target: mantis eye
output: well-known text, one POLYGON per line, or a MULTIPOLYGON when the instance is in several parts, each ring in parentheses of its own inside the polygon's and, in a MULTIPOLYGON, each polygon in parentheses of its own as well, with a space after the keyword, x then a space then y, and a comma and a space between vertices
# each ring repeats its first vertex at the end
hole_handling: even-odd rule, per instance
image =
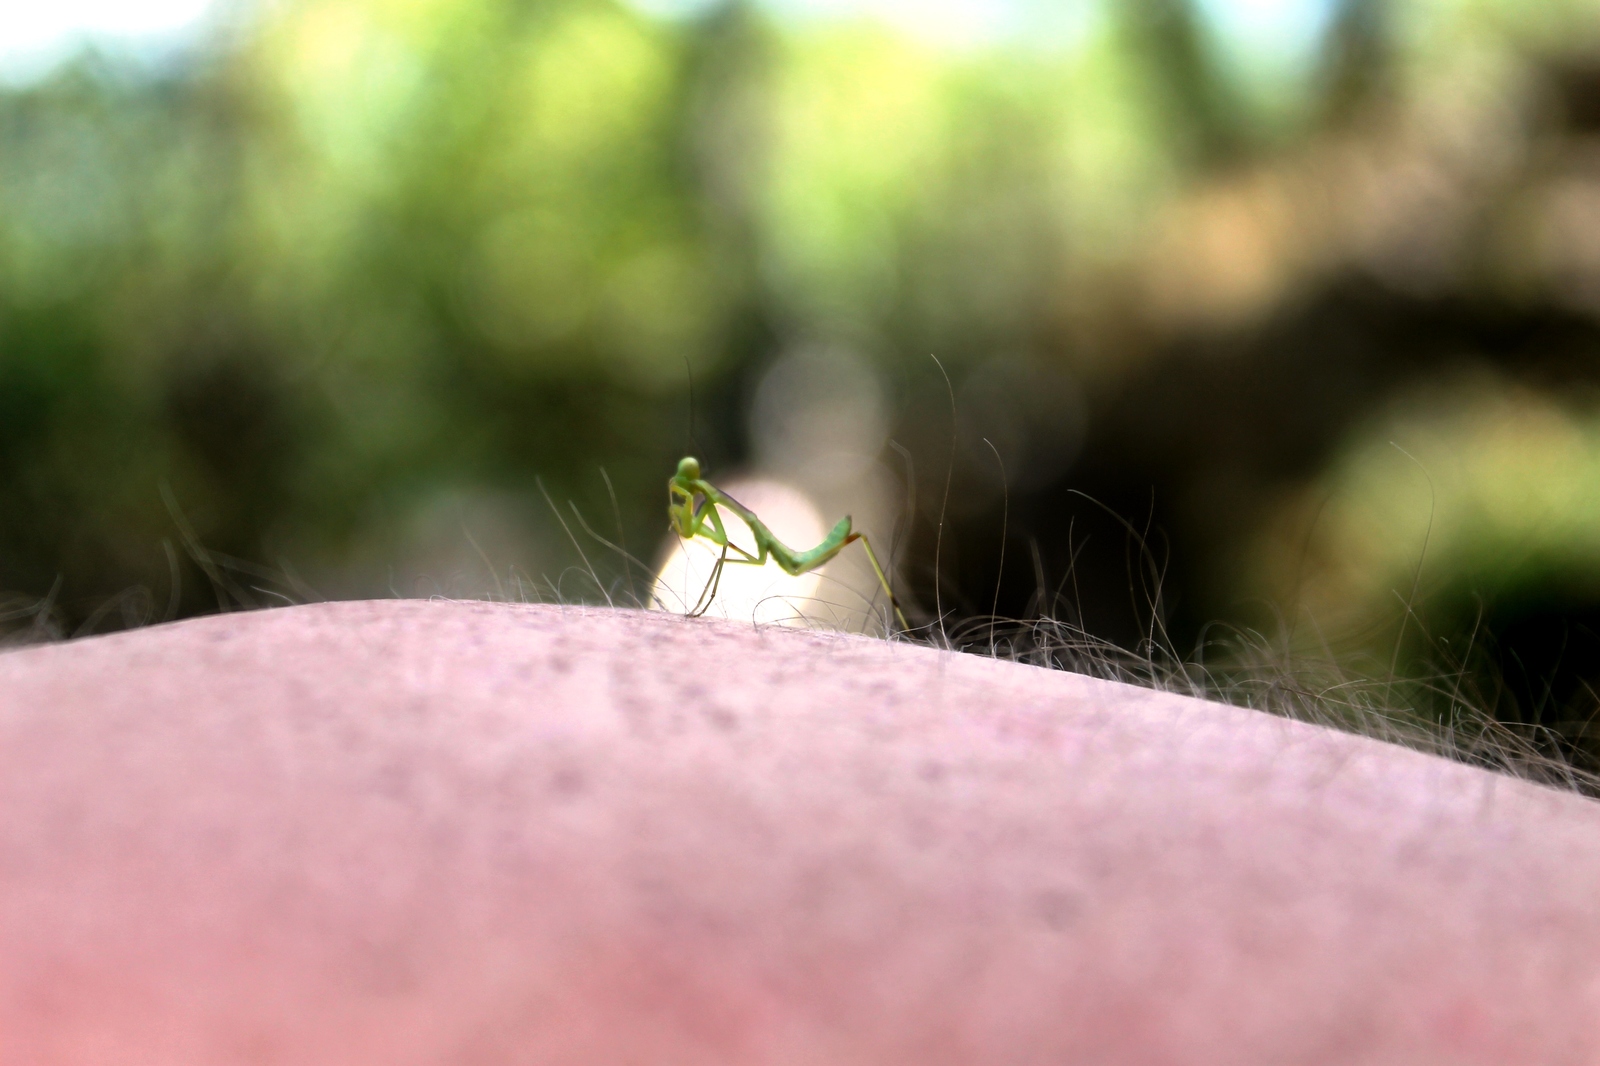
POLYGON ((676 477, 689 480, 698 480, 701 476, 701 469, 698 460, 693 457, 683 457, 678 465, 676 477))

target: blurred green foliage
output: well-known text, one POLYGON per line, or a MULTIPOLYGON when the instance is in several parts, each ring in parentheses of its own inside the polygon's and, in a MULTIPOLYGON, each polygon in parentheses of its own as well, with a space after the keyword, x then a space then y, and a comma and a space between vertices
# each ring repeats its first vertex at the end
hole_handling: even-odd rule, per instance
MULTIPOLYGON (((909 597, 964 615, 1056 613, 1133 647, 1157 618, 1181 650, 1217 619, 1291 630, 1352 634, 1339 648, 1424 676, 1443 662, 1473 674, 1483 702, 1525 720, 1579 722, 1600 680, 1600 542, 1590 501, 1600 373, 1600 100, 1600 11, 1577 0, 1328 0, 1297 58, 1227 34, 1215 3, 1151 0, 1018 9, 1021 31, 960 43, 864 19, 795 20, 737 1, 672 21, 608 0, 284 0, 241 18, 204 47, 158 69, 89 51, 35 83, 0 91, 0 588, 16 595, 11 617, 73 632, 314 595, 523 594, 595 599, 559 515, 611 581, 623 566, 573 524, 583 520, 650 561, 663 533, 663 480, 691 448, 715 471, 782 458, 802 471, 834 462, 771 429, 801 351, 868 405, 849 409, 913 455, 917 508, 898 524, 909 597), (1161 574, 1161 589, 1139 578, 1124 517, 1161 574), (1386 440, 1415 444, 1414 467, 1398 468, 1386 440), (1520 678, 1536 660, 1565 693, 1520 678), (954 412, 931 352, 951 370, 954 412), (1586 651, 1546 662, 1551 642, 1586 651)), ((884 449, 883 478, 908 472, 884 449)))

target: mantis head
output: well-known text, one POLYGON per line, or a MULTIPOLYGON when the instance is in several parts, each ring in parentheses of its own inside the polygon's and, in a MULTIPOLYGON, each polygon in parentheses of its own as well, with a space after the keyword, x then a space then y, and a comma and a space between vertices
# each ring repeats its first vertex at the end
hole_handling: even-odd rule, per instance
POLYGON ((694 536, 695 498, 698 491, 696 484, 699 480, 701 472, 698 460, 692 457, 684 457, 678 465, 677 472, 669 482, 669 517, 674 530, 683 538, 690 539, 694 536))

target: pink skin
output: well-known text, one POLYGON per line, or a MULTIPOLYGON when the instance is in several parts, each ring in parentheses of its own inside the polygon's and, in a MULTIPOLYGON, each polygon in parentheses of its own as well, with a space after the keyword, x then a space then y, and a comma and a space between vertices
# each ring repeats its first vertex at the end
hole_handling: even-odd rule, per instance
POLYGON ((1377 743, 1228 707, 921 647, 634 612, 399 601, 331 604, 219 617, 0 655, 0 1064, 127 1064, 907 1064, 1592 1063, 1600 1060, 1600 805, 1377 743))

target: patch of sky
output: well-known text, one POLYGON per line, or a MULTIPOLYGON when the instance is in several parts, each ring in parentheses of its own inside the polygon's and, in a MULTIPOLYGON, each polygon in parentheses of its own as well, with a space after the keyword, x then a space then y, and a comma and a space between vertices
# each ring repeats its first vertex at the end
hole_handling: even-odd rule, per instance
MULTIPOLYGON (((1083 39, 1115 0, 757 0, 781 20, 799 24, 864 18, 876 21, 937 45, 956 48, 1021 43, 1050 46, 1068 46, 1083 39)), ((1313 65, 1339 0, 1191 0, 1225 60, 1251 79, 1295 79, 1305 74, 1313 65)), ((640 11, 669 20, 695 19, 721 7, 727 0, 629 0, 640 11)))
POLYGON ((1269 80, 1294 79, 1303 76, 1314 64, 1340 0, 1195 0, 1198 11, 1225 58, 1252 79, 1264 78, 1269 80))
MULTIPOLYGON (((34 81, 86 46, 127 53, 160 56, 196 39, 220 6, 219 0, 60 0, 18 3, 0 0, 0 82, 16 85, 34 81)), ((1020 42, 1060 46, 1081 39, 1108 0, 758 0, 778 18, 795 23, 865 18, 877 21, 939 46, 958 48, 1020 42)), ((1312 64, 1339 0, 1193 0, 1223 54, 1250 79, 1274 81, 1302 76, 1312 64)), ((668 20, 694 19, 719 7, 727 0, 629 0, 639 11, 668 20)))
POLYGON ((90 47, 145 59, 158 59, 198 39, 218 3, 212 0, 0 0, 0 85, 22 86, 39 80, 75 54, 90 47))

